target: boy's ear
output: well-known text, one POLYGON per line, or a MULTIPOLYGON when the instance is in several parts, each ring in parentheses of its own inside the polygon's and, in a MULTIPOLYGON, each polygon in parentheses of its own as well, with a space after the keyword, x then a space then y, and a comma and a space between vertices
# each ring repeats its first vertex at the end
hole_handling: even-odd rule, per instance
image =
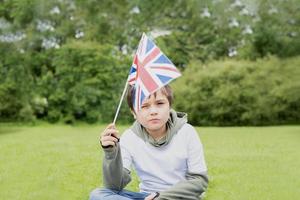
POLYGON ((134 110, 130 110, 130 111, 132 114, 134 118, 135 120, 136 118, 136 112, 135 114, 134 110))

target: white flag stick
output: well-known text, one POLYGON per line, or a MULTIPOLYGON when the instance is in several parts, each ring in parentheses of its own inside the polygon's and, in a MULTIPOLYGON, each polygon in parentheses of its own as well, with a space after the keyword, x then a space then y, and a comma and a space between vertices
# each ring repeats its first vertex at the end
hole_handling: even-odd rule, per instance
POLYGON ((128 78, 126 81, 125 87, 124 87, 122 95, 120 100, 119 103, 117 110, 115 114, 114 121, 113 119, 113 123, 114 125, 116 121, 121 107, 122 103, 123 100, 128 87, 128 78))

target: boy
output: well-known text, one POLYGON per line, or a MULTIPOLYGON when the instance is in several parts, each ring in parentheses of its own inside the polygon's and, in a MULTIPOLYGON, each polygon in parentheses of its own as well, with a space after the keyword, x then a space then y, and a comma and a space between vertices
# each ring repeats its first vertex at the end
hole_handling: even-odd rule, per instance
POLYGON ((175 199, 198 200, 206 189, 208 184, 207 168, 205 163, 202 145, 196 131, 191 125, 187 123, 187 115, 184 113, 178 113, 171 109, 173 97, 171 87, 166 85, 143 101, 140 111, 135 112, 133 108, 133 100, 134 88, 130 86, 127 96, 127 101, 133 115, 136 120, 130 129, 126 130, 122 136, 119 143, 118 131, 113 124, 108 125, 100 137, 100 143, 103 148, 105 155, 103 161, 103 169, 104 189, 96 189, 90 193, 90 200, 129 200, 133 199, 148 200, 171 200, 175 199), (140 186, 140 192, 133 192, 122 189, 131 181, 130 172, 133 165, 141 181, 140 186))

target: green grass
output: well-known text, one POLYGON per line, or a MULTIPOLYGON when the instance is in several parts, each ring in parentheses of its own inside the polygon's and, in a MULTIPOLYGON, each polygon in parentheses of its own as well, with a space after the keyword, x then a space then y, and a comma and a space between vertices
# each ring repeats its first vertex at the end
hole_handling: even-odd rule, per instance
MULTIPOLYGON (((103 126, 86 126, 40 125, 35 127, 6 125, 0 124, 0 199, 29 200, 41 199, 46 200, 60 199, 65 200, 88 199, 89 192, 95 188, 101 186, 101 168, 102 152, 98 145, 98 135, 103 126)), ((216 128, 197 128, 200 134, 202 142, 205 148, 205 153, 211 181, 206 196, 206 200, 265 200, 300 199, 300 126, 283 126, 278 127, 216 128)), ((138 186, 136 176, 128 188, 136 191, 138 186)), ((127 127, 123 126, 119 130, 123 130, 127 127)))

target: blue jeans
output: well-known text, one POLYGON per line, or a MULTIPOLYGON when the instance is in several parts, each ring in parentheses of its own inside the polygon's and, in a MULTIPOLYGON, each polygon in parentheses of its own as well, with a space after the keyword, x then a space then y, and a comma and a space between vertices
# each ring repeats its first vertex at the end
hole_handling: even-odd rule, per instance
POLYGON ((149 193, 141 192, 133 192, 126 190, 116 191, 118 190, 103 189, 97 188, 90 193, 90 197, 89 200, 143 200, 149 195, 150 195, 149 193))

